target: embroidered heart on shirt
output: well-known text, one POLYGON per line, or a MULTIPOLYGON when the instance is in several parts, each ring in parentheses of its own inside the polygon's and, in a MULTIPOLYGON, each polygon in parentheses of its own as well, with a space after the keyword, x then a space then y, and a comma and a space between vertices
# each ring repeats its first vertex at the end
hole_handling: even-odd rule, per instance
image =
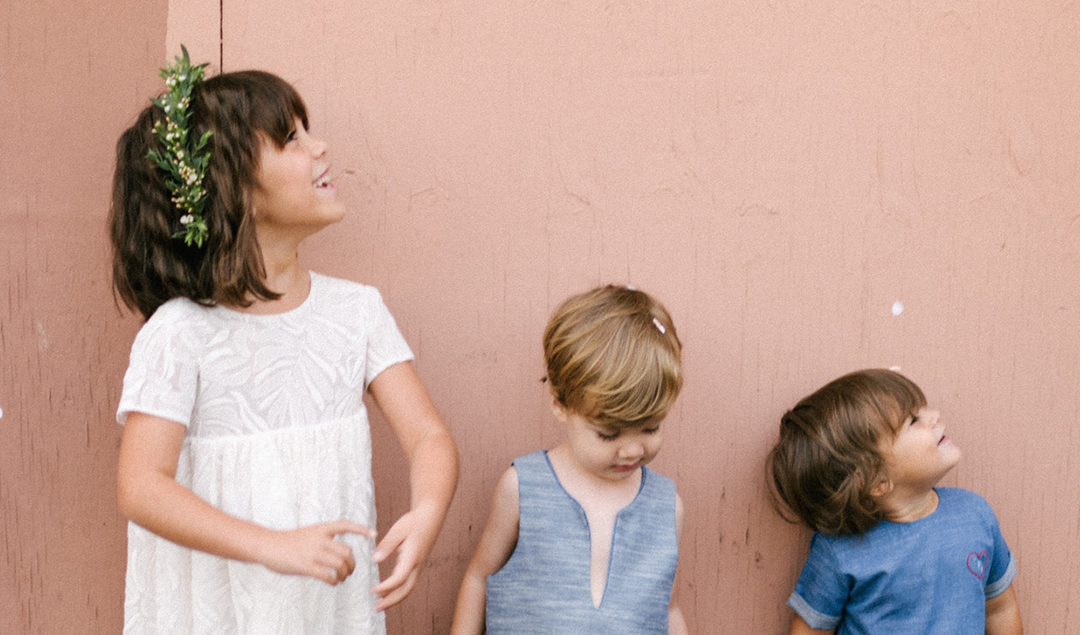
POLYGON ((986 550, 979 552, 973 552, 968 555, 967 560, 967 569, 981 581, 984 577, 988 560, 988 555, 986 550))

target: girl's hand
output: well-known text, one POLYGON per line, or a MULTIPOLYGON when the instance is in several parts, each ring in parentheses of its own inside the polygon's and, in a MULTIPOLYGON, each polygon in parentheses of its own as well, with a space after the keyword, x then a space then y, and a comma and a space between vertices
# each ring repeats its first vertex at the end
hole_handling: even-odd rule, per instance
POLYGON ((376 536, 373 529, 348 520, 340 520, 287 531, 273 532, 266 545, 266 551, 262 558, 264 566, 278 573, 308 576, 336 586, 354 572, 356 563, 352 550, 347 544, 334 540, 336 536, 348 533, 361 535, 373 540, 376 536))
POLYGON ((371 381, 369 390, 390 425, 404 452, 410 467, 410 491, 411 510, 395 522, 377 547, 372 559, 379 564, 396 552, 396 561, 390 576, 371 590, 379 599, 375 608, 381 611, 401 601, 414 587, 420 570, 432 548, 445 516, 456 486, 458 471, 456 447, 445 424, 436 410, 411 363, 403 362, 386 368, 371 381))
POLYGON ((373 562, 381 564, 396 552, 396 560, 390 576, 372 589, 372 593, 380 599, 374 608, 378 611, 384 610, 403 600, 414 587, 423 564, 429 554, 441 525, 442 515, 431 506, 414 509, 405 514, 394 523, 377 546, 372 556, 373 562))

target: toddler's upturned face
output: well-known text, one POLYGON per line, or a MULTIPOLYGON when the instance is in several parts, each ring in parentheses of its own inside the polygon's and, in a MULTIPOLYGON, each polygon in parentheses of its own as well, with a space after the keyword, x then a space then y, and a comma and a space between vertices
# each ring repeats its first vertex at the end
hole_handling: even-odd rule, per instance
POLYGON ((660 421, 654 421, 638 426, 615 431, 598 425, 574 412, 563 409, 559 417, 567 426, 568 443, 574 460, 582 470, 604 479, 616 481, 628 478, 654 458, 662 445, 663 435, 660 421))
POLYGON ((909 416, 902 424, 891 444, 887 442, 884 454, 887 474, 894 487, 908 486, 929 488, 934 486, 942 477, 960 461, 961 451, 946 434, 938 411, 924 406, 915 416, 909 416))

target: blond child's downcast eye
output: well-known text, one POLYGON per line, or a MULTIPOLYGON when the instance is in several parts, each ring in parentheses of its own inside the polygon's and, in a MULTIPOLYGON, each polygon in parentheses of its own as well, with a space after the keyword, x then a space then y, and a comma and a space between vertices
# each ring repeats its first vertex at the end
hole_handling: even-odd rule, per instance
POLYGON ((619 437, 619 432, 606 432, 601 430, 597 430, 596 432, 599 438, 605 441, 613 441, 619 437))

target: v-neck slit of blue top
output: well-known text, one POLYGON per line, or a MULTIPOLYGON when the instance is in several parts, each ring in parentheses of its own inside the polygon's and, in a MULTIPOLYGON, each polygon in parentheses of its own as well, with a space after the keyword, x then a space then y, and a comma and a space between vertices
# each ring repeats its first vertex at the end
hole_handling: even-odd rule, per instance
POLYGON ((617 513, 600 605, 593 604, 591 588, 591 530, 588 517, 580 503, 563 488, 543 450, 515 459, 519 491, 519 527, 517 544, 507 563, 487 580, 486 626, 488 635, 564 635, 572 632, 593 635, 667 635, 668 611, 678 554, 675 520, 676 491, 673 481, 645 467, 636 497, 617 513))
POLYGON ((625 511, 633 507, 638 500, 644 487, 650 471, 643 466, 639 488, 633 499, 617 512, 613 528, 604 581, 604 587, 599 605, 592 600, 591 539, 592 528, 587 513, 579 501, 571 494, 566 489, 550 461, 547 451, 544 451, 544 457, 552 476, 562 492, 576 507, 579 511, 589 539, 589 598, 593 608, 599 610, 603 606, 604 598, 607 594, 608 584, 611 572, 612 555, 619 529, 619 521, 625 511))

